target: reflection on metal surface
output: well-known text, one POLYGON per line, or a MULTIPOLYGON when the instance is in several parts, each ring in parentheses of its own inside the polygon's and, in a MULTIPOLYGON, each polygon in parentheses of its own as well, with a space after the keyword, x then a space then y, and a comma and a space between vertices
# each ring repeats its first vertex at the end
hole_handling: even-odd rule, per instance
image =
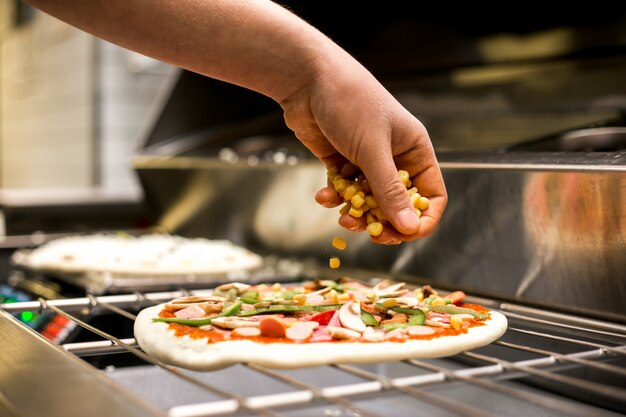
POLYGON ((325 172, 320 163, 306 162, 293 166, 229 164, 210 159, 161 159, 153 163, 145 157, 137 159, 140 176, 154 201, 167 213, 180 202, 172 190, 184 189, 199 176, 210 179, 206 185, 215 195, 197 215, 179 223, 178 233, 216 238, 225 237, 264 253, 312 258, 322 265, 327 263, 332 238, 340 233, 348 242, 348 250, 342 253, 342 265, 425 277, 437 283, 581 311, 622 321, 626 320, 626 282, 624 274, 626 265, 626 152, 579 153, 519 152, 479 152, 439 155, 449 194, 449 204, 439 229, 429 238, 393 247, 372 244, 364 234, 347 233, 337 225, 338 210, 321 208, 313 200, 314 192, 325 184, 325 172))
POLYGON ((19 410, 19 416, 45 416, 50 417, 75 415, 100 417, 105 416, 164 416, 163 412, 153 407, 143 400, 121 387, 87 364, 67 353, 55 347, 18 322, 6 312, 0 310, 0 344, 3 348, 3 352, 0 356, 0 385, 2 392, 0 411, 8 404, 11 409, 19 410))

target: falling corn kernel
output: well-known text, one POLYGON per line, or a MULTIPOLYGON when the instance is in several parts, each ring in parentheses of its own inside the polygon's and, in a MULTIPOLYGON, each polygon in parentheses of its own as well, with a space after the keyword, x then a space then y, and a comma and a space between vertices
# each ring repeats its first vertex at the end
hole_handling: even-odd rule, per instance
POLYGON ((330 268, 334 269, 339 268, 340 264, 340 259, 336 257, 332 257, 331 259, 330 257, 329 264, 330 268))
POLYGON ((347 244, 345 240, 339 237, 335 237, 332 242, 332 246, 336 248, 336 249, 343 250, 346 248, 347 244))

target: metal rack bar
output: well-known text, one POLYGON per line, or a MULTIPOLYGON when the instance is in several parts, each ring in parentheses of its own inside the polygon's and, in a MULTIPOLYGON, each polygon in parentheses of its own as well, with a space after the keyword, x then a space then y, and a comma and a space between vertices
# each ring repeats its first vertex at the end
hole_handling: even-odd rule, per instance
POLYGON ((605 356, 605 353, 601 348, 596 351, 592 351, 569 355, 565 355, 555 352, 537 348, 530 347, 503 341, 496 341, 494 344, 505 347, 524 351, 552 357, 559 362, 572 362, 584 366, 597 369, 606 372, 626 377, 626 369, 611 365, 599 362, 595 362, 590 360, 584 359, 580 356, 599 357, 605 356))
POLYGON ((564 342, 601 349, 609 353, 617 355, 626 355, 626 350, 624 347, 620 348, 612 347, 606 345, 593 342, 584 341, 576 339, 560 336, 524 329, 513 327, 508 327, 506 331, 511 331, 549 339, 564 342))
POLYGON ((578 326, 586 328, 592 328, 592 327, 609 332, 616 332, 622 337, 626 337, 626 325, 615 323, 607 322, 589 318, 583 318, 573 315, 569 315, 551 311, 528 307, 510 303, 501 303, 499 307, 501 311, 518 315, 530 314, 540 316, 544 318, 562 323, 567 322, 574 323, 578 326))
POLYGON ((314 398, 323 399, 329 401, 345 408, 360 416, 369 417, 379 417, 379 415, 363 409, 347 399, 340 396, 331 396, 325 395, 324 391, 310 384, 305 383, 295 378, 282 374, 261 366, 248 364, 248 367, 266 375, 287 383, 296 387, 310 391, 313 393, 314 398))
MULTIPOLYGON (((465 356, 485 362, 498 364, 507 370, 512 370, 524 372, 524 373, 552 381, 568 385, 603 396, 623 401, 626 396, 626 390, 590 381, 584 381, 573 377, 549 372, 544 370, 536 369, 536 367, 525 364, 515 363, 500 359, 472 352, 463 352, 465 356)), ((550 357, 552 364, 555 361, 553 357, 550 357)))
POLYGON ((414 387, 395 384, 393 379, 387 378, 371 372, 348 365, 336 364, 335 367, 344 371, 355 375, 364 378, 379 382, 385 389, 393 388, 401 392, 409 395, 436 407, 462 416, 471 417, 496 417, 495 415, 467 404, 463 404, 440 397, 414 387))
POLYGON ((611 337, 626 339, 626 334, 622 333, 616 333, 612 331, 598 330, 590 328, 583 327, 578 325, 574 325, 558 322, 552 320, 535 318, 503 310, 500 310, 501 313, 509 317, 529 322, 542 324, 572 330, 580 331, 593 334, 611 337))
MULTIPOLYGON (((236 394, 221 390, 178 371, 153 359, 140 350, 134 339, 118 339, 67 313, 88 307, 92 314, 107 310, 131 320, 137 317, 124 309, 133 309, 167 301, 184 295, 204 293, 208 290, 180 291, 129 294, 44 301, 3 304, 0 308, 12 313, 49 309, 73 321, 82 327, 106 339, 102 341, 64 344, 62 348, 79 356, 128 352, 224 399, 205 403, 176 406, 169 410, 170 417, 184 417, 231 414, 243 409, 267 416, 277 415, 270 407, 307 403, 315 399, 325 400, 364 416, 374 417, 373 413, 362 409, 347 397, 361 394, 395 390, 442 409, 468 417, 493 417, 489 412, 434 395, 415 386, 433 384, 455 380, 488 389, 541 406, 554 409, 578 416, 589 415, 589 407, 581 407, 577 404, 500 384, 479 376, 510 375, 517 378, 518 372, 568 385, 609 398, 623 400, 626 396, 624 389, 579 379, 537 368, 563 363, 586 366, 623 377, 626 373, 624 368, 591 360, 612 355, 626 355, 626 346, 619 344, 611 345, 514 327, 507 329, 524 334, 589 347, 587 351, 565 354, 507 342, 495 342, 500 346, 541 355, 546 357, 536 359, 514 362, 472 352, 462 354, 490 365, 452 371, 416 360, 410 360, 405 362, 435 373, 398 378, 388 378, 349 365, 333 365, 339 369, 368 381, 326 388, 320 388, 263 367, 249 366, 256 371, 300 389, 300 391, 244 398, 236 394), (506 372, 515 370, 515 375, 506 372)), ((492 305, 499 305, 503 314, 523 322, 536 323, 558 328, 590 333, 606 341, 626 338, 626 326, 595 321, 591 324, 585 320, 556 313, 492 301, 492 305), (567 318, 568 323, 555 321, 567 318)))
MULTIPOLYGON (((247 405, 246 399, 236 394, 225 391, 214 387, 180 372, 176 368, 165 365, 154 359, 137 348, 130 345, 121 340, 98 329, 65 312, 57 306, 47 304, 46 300, 38 299, 43 309, 51 309, 56 313, 65 317, 75 322, 82 327, 118 345, 123 347, 138 357, 174 375, 179 378, 195 385, 221 397, 225 397, 235 401, 239 408, 245 409, 249 411, 254 411, 247 405)), ((277 415, 271 410, 260 407, 255 410, 265 416, 274 417, 277 415)))
POLYGON ((524 391, 486 379, 477 378, 473 376, 466 375, 463 371, 454 371, 418 360, 408 360, 406 362, 418 367, 436 372, 444 376, 445 379, 460 381, 509 396, 527 402, 543 407, 567 413, 572 416, 588 417, 591 414, 589 410, 577 404, 573 404, 557 398, 544 396, 530 391, 524 391))

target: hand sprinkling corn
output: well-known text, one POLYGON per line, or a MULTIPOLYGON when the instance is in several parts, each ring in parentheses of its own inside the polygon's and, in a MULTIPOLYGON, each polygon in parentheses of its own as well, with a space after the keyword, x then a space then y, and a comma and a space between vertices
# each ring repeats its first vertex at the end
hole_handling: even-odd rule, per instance
MULTIPOLYGON (((355 218, 361 218, 365 216, 367 224, 367 232, 372 236, 380 236, 385 227, 392 227, 382 211, 372 193, 367 180, 358 168, 350 163, 345 163, 341 169, 333 167, 327 172, 329 185, 343 198, 345 204, 340 210, 341 215, 347 214, 355 218)), ((398 170, 398 176, 406 188, 414 210, 417 216, 421 217, 423 211, 427 210, 429 206, 428 198, 420 195, 414 181, 406 170, 398 170)), ((345 241, 343 241, 343 249, 335 245, 338 238, 334 239, 332 245, 339 249, 345 250, 345 241)))

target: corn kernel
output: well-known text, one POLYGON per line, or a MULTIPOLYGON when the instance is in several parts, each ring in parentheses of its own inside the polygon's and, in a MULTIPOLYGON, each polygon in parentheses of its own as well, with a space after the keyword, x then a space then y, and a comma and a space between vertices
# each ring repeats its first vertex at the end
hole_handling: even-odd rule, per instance
POLYGON ((414 208, 418 208, 417 206, 419 198, 420 198, 418 194, 409 194, 410 200, 414 208))
POLYGON ((345 189, 346 189, 348 185, 348 181, 342 178, 336 178, 334 179, 333 180, 333 185, 336 191, 342 195, 345 193, 345 189))
POLYGON ((417 188, 415 187, 411 187, 413 188, 409 188, 408 191, 409 195, 412 195, 417 193, 417 188))
POLYGON ((368 224, 379 221, 378 220, 377 217, 371 213, 371 211, 366 213, 366 220, 367 224, 368 224))
POLYGON ((351 184, 345 189, 344 200, 349 201, 350 201, 352 197, 356 194, 358 190, 356 185, 355 184, 351 184))
POLYGON ((359 208, 353 207, 352 206, 348 212, 349 215, 353 217, 358 218, 362 217, 363 214, 363 210, 359 208))
POLYGON ((373 196, 368 194, 369 195, 365 195, 365 204, 372 208, 377 208, 378 206, 378 204, 376 200, 373 196))
POLYGON ((383 224, 379 222, 372 222, 367 225, 367 229, 368 233, 372 236, 378 236, 382 233, 383 229, 383 224))
POLYGON ((282 287, 280 283, 274 283, 272 286, 272 291, 281 291, 282 289, 282 287))
POLYGON ((335 237, 332 242, 332 246, 340 250, 344 250, 346 248, 347 244, 345 240, 339 237, 335 237))
POLYGON ((339 268, 340 264, 340 259, 336 257, 332 257, 334 258, 330 258, 329 263, 330 268, 334 269, 339 268))
POLYGON ((338 295, 336 291, 336 290, 332 289, 334 290, 329 291, 327 295, 326 294, 326 299, 333 304, 339 303, 338 302, 338 295))
POLYGON ((409 174, 407 171, 403 170, 399 170, 398 172, 400 180, 406 185, 408 183, 410 186, 410 179, 409 174))
POLYGON ((429 202, 428 198, 424 197, 420 197, 417 201, 416 204, 416 208, 417 208, 423 211, 424 210, 426 210, 429 206, 429 202))
POLYGON ((459 315, 451 315, 449 321, 452 328, 457 330, 462 328, 463 320, 461 316, 459 315))
POLYGON ((440 298, 441 297, 436 297, 431 303, 431 307, 438 306, 444 306, 445 304, 445 303, 444 299, 440 298))
POLYGON ((371 210, 371 209, 367 204, 363 204, 361 207, 361 210, 365 213, 371 210))
POLYGON ((340 210, 339 213, 342 215, 347 214, 351 208, 351 204, 350 203, 346 203, 340 210))
POLYGON ((335 166, 331 166, 327 171, 327 175, 329 179, 333 179, 332 178, 339 173, 339 169, 335 166))
POLYGON ((352 197, 350 201, 353 207, 360 208, 365 202, 364 198, 360 195, 358 193, 352 197))
POLYGON ((418 288, 414 290, 414 292, 415 296, 419 302, 423 301, 424 297, 424 294, 422 289, 420 288, 418 288))
POLYGON ((397 304, 397 300, 392 298, 388 299, 387 299, 382 302, 382 305, 387 308, 395 307, 397 304))
POLYGON ((347 293, 337 294, 337 300, 340 301, 347 301, 351 299, 351 298, 350 294, 347 293))
POLYGON ((414 209, 416 214, 419 217, 417 218, 421 217, 422 213, 420 209, 416 208, 414 209))
POLYGON ((372 214, 373 214, 382 222, 383 220, 387 220, 382 211, 380 208, 376 208, 376 209, 371 210, 372 214))
POLYGON ((304 294, 296 294, 293 296, 293 300, 296 301, 296 305, 305 305, 306 301, 306 295, 304 294))

